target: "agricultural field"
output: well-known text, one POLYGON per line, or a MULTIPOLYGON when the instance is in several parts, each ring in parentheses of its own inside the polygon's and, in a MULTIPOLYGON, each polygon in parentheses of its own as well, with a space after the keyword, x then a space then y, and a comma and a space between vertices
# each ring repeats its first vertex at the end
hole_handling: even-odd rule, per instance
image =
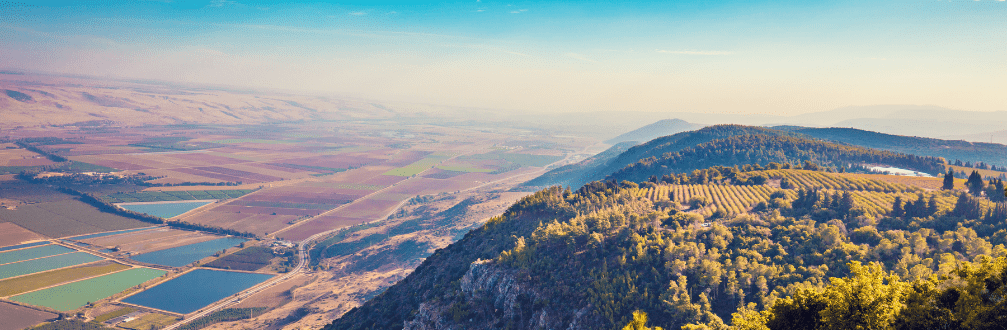
POLYGON ((407 177, 415 175, 431 168, 449 158, 451 156, 443 155, 432 155, 427 157, 406 166, 401 167, 385 172, 384 175, 398 176, 407 177))
POLYGON ((196 269, 187 273, 123 299, 122 301, 131 304, 182 314, 191 313, 212 303, 272 278, 274 275, 234 272, 203 269, 196 269))
POLYGON ((74 281, 85 278, 102 275, 127 269, 131 267, 109 261, 81 266, 61 269, 8 279, 0 281, 0 297, 15 295, 35 290, 46 287, 74 281))
POLYGON ((50 237, 60 237, 75 236, 99 232, 146 227, 151 224, 113 214, 102 212, 92 206, 74 199, 56 201, 18 206, 15 210, 0 208, 0 221, 10 222, 33 232, 50 237))
POLYGON ((119 254, 126 254, 135 255, 153 251, 162 250, 179 246, 203 242, 220 238, 219 236, 198 232, 173 229, 166 227, 156 227, 155 229, 124 233, 115 235, 104 236, 80 240, 83 242, 95 246, 99 246, 107 248, 119 248, 119 254))
POLYGON ((155 202, 162 201, 206 200, 216 199, 214 200, 237 198, 254 191, 249 189, 242 190, 195 190, 163 191, 153 190, 130 193, 118 193, 105 196, 102 198, 111 203, 155 202))
POLYGON ((133 330, 153 330, 160 329, 168 325, 178 322, 179 318, 173 316, 156 313, 149 313, 143 315, 137 319, 131 321, 118 324, 118 327, 133 330))
POLYGON ((61 311, 70 311, 84 306, 89 302, 95 302, 113 295, 135 286, 164 275, 166 272, 161 270, 145 268, 132 268, 127 270, 32 292, 11 297, 10 300, 27 304, 46 307, 61 311))
POLYGON ((795 186, 789 190, 767 185, 744 186, 732 185, 695 184, 685 185, 668 185, 664 184, 649 188, 641 188, 636 195, 655 201, 672 200, 684 205, 694 197, 705 197, 712 205, 696 211, 705 216, 709 216, 719 209, 730 215, 749 212, 757 203, 769 201, 769 195, 776 191, 781 191, 790 199, 796 198, 795 189, 816 189, 829 194, 845 191, 850 191, 858 207, 864 210, 866 214, 876 217, 888 212, 896 197, 901 197, 903 201, 915 201, 920 193, 927 199, 934 196, 939 209, 952 209, 958 197, 954 192, 932 191, 917 185, 920 179, 935 179, 907 177, 907 181, 901 177, 886 175, 871 175, 840 173, 829 173, 799 170, 770 170, 764 172, 772 178, 786 178, 795 186), (895 177, 887 180, 883 177, 895 177))
MULTIPOLYGON (((0 230, 0 249, 42 239, 63 238, 63 243, 84 244, 129 265, 130 260, 166 265, 186 266, 226 249, 231 251, 241 240, 221 242, 222 238, 208 233, 158 227, 98 211, 57 189, 68 188, 94 195, 109 203, 218 201, 184 214, 140 211, 190 223, 254 233, 260 237, 299 240, 322 232, 363 223, 381 221, 409 199, 421 195, 462 191, 501 179, 528 177, 550 164, 597 142, 587 139, 555 138, 540 130, 493 125, 483 130, 467 122, 461 126, 366 119, 377 113, 388 113, 391 119, 402 115, 364 104, 353 105, 365 110, 351 116, 335 115, 336 121, 314 120, 287 122, 293 118, 269 118, 270 125, 256 125, 244 120, 214 124, 135 125, 115 123, 38 127, 4 130, 12 139, 33 138, 42 151, 71 161, 59 163, 11 144, 9 157, 0 156, 0 165, 16 173, 28 168, 53 165, 56 172, 100 171, 122 176, 125 183, 89 181, 65 185, 54 178, 42 182, 0 181, 4 205, 17 205, 15 210, 0 210, 0 227, 23 230, 0 230)), ((5 279, 11 289, 4 294, 26 297, 40 287, 72 285, 89 276, 107 277, 129 271, 81 251, 11 264, 43 261, 48 263, 79 256, 88 259, 34 267, 26 275, 5 279)), ((278 263, 267 248, 253 246, 214 260, 205 266, 237 270, 266 270, 278 263)), ((285 107, 283 101, 247 98, 251 104, 279 109, 285 107)), ((280 294, 315 280, 298 276, 299 280, 283 284, 280 294)), ((91 310, 106 313, 117 303, 101 302, 91 310)), ((237 110, 248 105, 234 102, 234 114, 264 112, 237 110)), ((135 103, 151 97, 137 94, 127 97, 135 103)), ((276 296, 275 304, 292 300, 288 296, 276 296)), ((165 95, 175 101, 189 96, 165 95)), ((309 99, 298 104, 315 107, 309 99)), ((344 102, 334 106, 344 110, 344 102)))
POLYGON ((0 302, 0 328, 5 329, 25 329, 47 321, 55 319, 58 315, 54 313, 40 311, 4 302, 0 302))
POLYGON ((73 240, 84 240, 109 236, 125 234, 135 232, 149 230, 162 227, 155 226, 153 227, 137 228, 133 229, 116 231, 112 231, 108 232, 84 235, 66 238, 73 240))
POLYGON ((247 239, 228 237, 170 248, 132 256, 131 259, 142 262, 173 267, 182 267, 186 265, 203 259, 223 250, 234 247, 248 240, 247 239))
POLYGON ((204 265, 205 267, 250 271, 255 271, 260 269, 269 265, 274 256, 271 248, 260 246, 252 246, 210 262, 204 265))
POLYGON ((43 239, 43 237, 39 235, 10 222, 0 222, 0 247, 4 246, 17 245, 26 242, 43 239))
MULTIPOLYGON (((105 312, 98 312, 103 314, 93 315, 93 321, 98 323, 102 323, 113 319, 133 313, 137 311, 137 309, 132 307, 127 307, 117 308, 113 305, 114 310, 109 311, 105 312)), ((94 310, 91 312, 95 312, 94 310)))
POLYGON ((970 167, 951 165, 946 165, 947 168, 952 168, 956 172, 963 172, 967 175, 973 171, 977 171, 981 175, 985 177, 993 177, 995 178, 1007 175, 1007 173, 1003 172, 984 169, 979 169, 970 167))
POLYGON ((29 260, 8 264, 0 265, 0 279, 5 279, 13 277, 32 274, 60 268, 74 266, 97 261, 105 260, 101 258, 84 252, 74 252, 70 253, 43 258, 29 260))
MULTIPOLYGON (((816 188, 847 190, 872 191, 881 192, 912 192, 921 191, 922 189, 918 187, 899 183, 894 183, 860 175, 844 175, 837 173, 828 173, 816 171, 798 170, 768 170, 763 172, 771 178, 776 179, 786 178, 797 188, 811 189, 816 188)), ((885 177, 896 177, 887 174, 885 177)))
POLYGON ((40 258, 69 253, 74 252, 75 250, 58 245, 52 244, 51 245, 47 245, 5 252, 0 253, 0 265, 5 264, 40 258))

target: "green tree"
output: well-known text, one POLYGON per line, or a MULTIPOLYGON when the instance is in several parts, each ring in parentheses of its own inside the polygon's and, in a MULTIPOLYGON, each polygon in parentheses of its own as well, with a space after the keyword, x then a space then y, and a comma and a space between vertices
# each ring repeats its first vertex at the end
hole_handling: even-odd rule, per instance
POLYGON ((874 263, 865 266, 856 260, 849 264, 851 275, 847 278, 832 278, 823 295, 828 302, 828 306, 820 312, 822 324, 822 329, 885 329, 890 327, 902 307, 907 285, 896 276, 886 273, 880 264, 874 263))
POLYGON ((621 329, 624 330, 664 330, 660 327, 647 327, 646 325, 648 317, 647 313, 638 310, 633 312, 633 320, 621 329))
POLYGON ((946 190, 950 190, 954 189, 954 172, 953 168, 949 168, 947 173, 946 173, 944 177, 942 189, 946 190))
POLYGON ((985 186, 982 176, 975 170, 973 170, 968 179, 966 183, 966 186, 971 194, 976 196, 980 196, 985 186))

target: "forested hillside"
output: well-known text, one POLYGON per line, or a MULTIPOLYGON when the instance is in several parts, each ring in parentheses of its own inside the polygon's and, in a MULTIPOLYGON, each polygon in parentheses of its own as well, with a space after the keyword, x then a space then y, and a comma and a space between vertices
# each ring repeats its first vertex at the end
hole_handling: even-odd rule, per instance
POLYGON ((611 161, 630 148, 638 144, 635 140, 616 144, 602 152, 579 162, 555 168, 540 176, 523 184, 524 186, 537 187, 546 187, 555 185, 562 186, 571 186, 578 187, 591 180, 589 178, 594 177, 601 169, 606 167, 611 161))
POLYGON ((757 127, 737 125, 717 125, 707 127, 694 131, 685 132, 657 138, 648 142, 633 146, 624 144, 617 145, 602 153, 580 163, 570 165, 555 169, 525 184, 527 186, 541 186, 558 185, 578 188, 588 182, 604 179, 608 175, 615 171, 649 157, 659 157, 665 153, 674 152, 703 143, 733 136, 754 134, 777 135, 794 135, 792 133, 757 127), (623 147, 632 147, 627 150, 623 147))
MULTIPOLYGON (((731 166, 739 164, 755 164, 763 166, 773 163, 801 163, 805 161, 813 162, 821 166, 841 168, 851 164, 869 163, 882 164, 938 175, 944 172, 944 160, 934 157, 924 157, 838 144, 805 138, 772 134, 750 134, 733 136, 703 143, 674 152, 669 152, 643 159, 626 167, 613 172, 607 179, 619 181, 625 180, 641 182, 651 177, 687 172, 697 169, 715 166, 731 166)), ((653 155, 655 152, 643 152, 642 155, 653 155)), ((630 149, 624 155, 634 150, 630 149)))
MULTIPOLYGON (((632 320, 634 310, 648 313, 650 325, 673 329, 686 325, 721 328, 739 311, 755 329, 767 318, 777 317, 782 322, 793 316, 777 306, 799 292, 842 292, 833 277, 851 276, 851 262, 872 263, 870 275, 883 269, 904 282, 932 280, 931 276, 953 276, 963 262, 1007 256, 1007 206, 959 192, 915 190, 916 197, 902 199, 909 190, 865 188, 885 186, 875 180, 835 185, 836 189, 824 190, 816 183, 760 189, 770 193, 763 197, 741 191, 737 194, 684 200, 676 196, 685 182, 712 187, 756 187, 749 179, 766 174, 768 180, 783 180, 788 172, 811 173, 807 170, 757 170, 747 165, 748 171, 721 167, 665 178, 676 182, 593 182, 575 191, 549 188, 528 197, 450 246, 435 253, 407 278, 331 324, 327 329, 620 329, 632 320), (880 194, 898 194, 899 212, 868 212, 869 205, 853 196, 862 190, 880 194), (704 209, 742 204, 750 204, 740 213, 706 214, 704 209), (756 313, 767 308, 777 312, 756 313)), ((937 293, 948 292, 946 286, 897 301, 918 309, 937 293)), ((838 174, 817 172, 821 187, 843 181, 838 174)), ((891 311, 890 322, 876 328, 892 327, 901 314, 891 311)), ((853 266, 852 279, 866 276, 863 270, 853 266)), ((971 281, 954 282, 965 290, 971 281)), ((718 188, 709 191, 737 191, 718 188)))
POLYGON ((1007 165, 1007 145, 994 143, 971 142, 959 140, 948 140, 887 134, 851 128, 816 128, 774 127, 780 129, 787 129, 811 137, 871 148, 924 156, 942 157, 950 161, 957 159, 974 162, 982 162, 1002 166, 1007 165))

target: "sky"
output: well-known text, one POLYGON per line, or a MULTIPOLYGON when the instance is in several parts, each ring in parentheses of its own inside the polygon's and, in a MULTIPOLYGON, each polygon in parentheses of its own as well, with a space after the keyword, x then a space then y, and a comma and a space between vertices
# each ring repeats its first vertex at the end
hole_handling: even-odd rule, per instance
POLYGON ((829 110, 846 106, 889 104, 935 105, 960 110, 1007 111, 1007 2, 994 0, 962 1, 892 0, 770 1, 361 1, 319 2, 236 0, 173 1, 167 0, 103 1, 0 1, 0 69, 276 89, 444 105, 551 112, 611 111, 687 112, 786 115, 829 110))

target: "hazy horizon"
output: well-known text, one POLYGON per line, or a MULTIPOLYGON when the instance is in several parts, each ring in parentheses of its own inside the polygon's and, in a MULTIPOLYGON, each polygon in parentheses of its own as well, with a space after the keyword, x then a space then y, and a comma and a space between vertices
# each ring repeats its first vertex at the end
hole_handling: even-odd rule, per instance
POLYGON ((66 1, 5 2, 0 21, 0 68, 41 72, 338 94, 362 98, 468 107, 553 112, 630 111, 651 112, 728 113, 786 116, 857 106, 896 104, 928 105, 967 111, 1005 111, 997 86, 1007 74, 1007 65, 997 59, 1005 50, 1007 8, 1003 1, 787 2, 752 1, 697 4, 649 1, 620 4, 473 1, 440 3, 351 1, 337 4, 215 0, 114 2, 81 5, 66 1))

